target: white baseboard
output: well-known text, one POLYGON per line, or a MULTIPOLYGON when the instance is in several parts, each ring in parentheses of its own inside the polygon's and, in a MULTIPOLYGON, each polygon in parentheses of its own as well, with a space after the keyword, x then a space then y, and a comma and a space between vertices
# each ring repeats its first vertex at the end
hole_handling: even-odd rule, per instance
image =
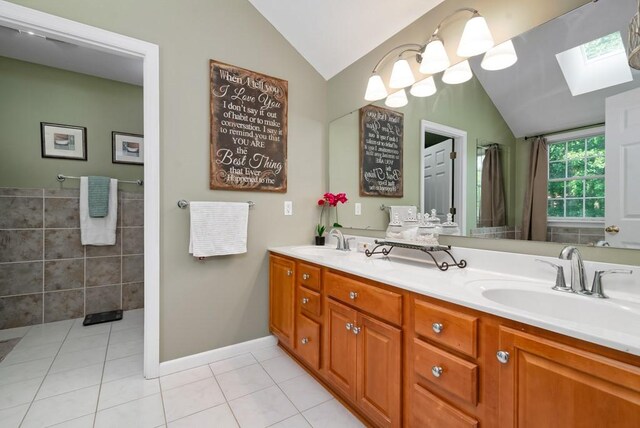
POLYGON ((224 359, 233 357, 245 353, 257 350, 262 348, 277 345, 277 337, 270 335, 264 337, 212 350, 175 359, 160 363, 159 371, 159 375, 163 376, 177 372, 201 366, 224 359))

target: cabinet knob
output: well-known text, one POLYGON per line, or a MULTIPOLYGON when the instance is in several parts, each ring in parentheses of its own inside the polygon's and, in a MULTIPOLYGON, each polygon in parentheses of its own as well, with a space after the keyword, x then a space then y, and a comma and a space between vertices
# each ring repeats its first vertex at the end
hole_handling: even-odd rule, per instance
POLYGON ((441 323, 433 323, 432 325, 432 329, 436 334, 440 334, 442 332, 443 328, 443 324, 441 323))
POLYGON ((355 327, 355 325, 352 329, 352 332, 356 335, 358 335, 360 333, 361 329, 360 327, 355 327))
POLYGON ((346 323, 346 330, 351 330, 353 328, 353 324, 351 323, 346 323))
POLYGON ((441 377, 441 376, 443 373, 443 368, 439 366, 433 366, 431 370, 433 376, 437 378, 441 377))
POLYGON ((309 339, 306 337, 305 337, 301 339, 301 343, 304 345, 305 345, 309 343, 309 339))
POLYGON ((305 297, 301 299, 302 304, 304 305, 308 303, 309 301, 309 299, 305 297))
POLYGON ((498 351, 496 354, 496 356, 499 362, 503 364, 507 364, 509 360, 510 355, 509 352, 505 351, 498 351))
POLYGON ((307 280, 310 279, 310 274, 304 273, 302 276, 303 280, 307 280))
POLYGON ((287 270, 287 276, 292 276, 293 272, 292 270, 287 270))
POLYGON ((354 300, 358 297, 358 293, 357 292, 351 291, 349 294, 349 298, 352 300, 354 300))

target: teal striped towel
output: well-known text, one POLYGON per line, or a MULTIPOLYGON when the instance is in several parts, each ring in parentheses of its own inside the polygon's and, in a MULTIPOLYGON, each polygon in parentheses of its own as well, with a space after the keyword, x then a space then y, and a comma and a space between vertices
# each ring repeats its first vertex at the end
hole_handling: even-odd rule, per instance
POLYGON ((102 218, 107 216, 109 209, 109 197, 110 179, 109 177, 95 176, 88 176, 88 200, 89 216, 93 218, 102 218))

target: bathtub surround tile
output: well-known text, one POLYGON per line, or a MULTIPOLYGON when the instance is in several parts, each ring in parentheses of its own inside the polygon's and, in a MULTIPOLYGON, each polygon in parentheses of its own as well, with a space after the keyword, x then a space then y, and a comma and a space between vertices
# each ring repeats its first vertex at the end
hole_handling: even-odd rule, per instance
POLYGON ((44 277, 45 291, 49 291, 84 288, 84 259, 80 258, 78 259, 72 259, 52 261, 46 261, 44 265, 44 277))
POLYGON ((86 257, 96 257, 117 256, 121 256, 121 233, 122 229, 118 228, 116 230, 116 240, 114 245, 97 246, 91 245, 86 245, 86 257))
POLYGON ((42 260, 42 244, 43 234, 41 229, 34 229, 30 230, 0 230, 0 263, 5 262, 14 262, 25 261, 42 260))
POLYGON ((0 229, 19 229, 42 228, 43 220, 42 207, 43 209, 43 201, 41 197, 32 198, 22 197, 0 197, 0 212, 3 214, 0 217, 0 229))
POLYGON ((136 255, 134 256, 122 256, 122 282, 125 283, 142 282, 144 279, 144 255, 136 255))
POLYGON ((42 318, 43 298, 42 294, 32 294, 23 296, 5 297, 0 298, 0 329, 4 329, 20 327, 42 323, 42 318))
POLYGON ((55 321, 78 318, 84 316, 84 308, 85 292, 83 288, 78 290, 46 292, 44 294, 44 323, 55 321))
POLYGON ((139 309, 144 307, 144 282, 139 282, 137 283, 122 283, 122 309, 127 310, 139 309))
POLYGON ((135 226, 144 226, 144 200, 124 199, 121 204, 122 208, 122 226, 128 227, 135 226))
POLYGON ((42 291, 43 271, 43 263, 39 261, 37 262, 26 262, 3 264, 0 265, 0 296, 36 293, 42 291))
POLYGON ((142 190, 138 192, 124 191, 120 191, 120 195, 119 196, 121 200, 144 200, 144 190, 142 190))
POLYGON ((80 228, 79 211, 79 199, 75 198, 45 198, 45 228, 80 228))
POLYGON ((114 310, 121 309, 121 285, 120 284, 116 285, 86 288, 86 306, 85 308, 86 314, 90 314, 114 310))
POLYGON ((61 187, 56 189, 44 189, 44 197, 59 198, 79 198, 79 189, 76 185, 76 187, 66 188, 61 187))
POLYGON ((0 196, 11 196, 34 197, 43 197, 43 189, 16 188, 0 187, 0 196))
POLYGON ((84 249, 81 243, 80 236, 80 229, 53 229, 51 230, 45 230, 45 260, 80 258, 84 257, 84 249))
POLYGON ((144 254, 144 227, 125 227, 122 231, 123 243, 122 254, 144 254))
POLYGON ((100 257, 98 258, 88 258, 86 261, 86 286, 89 287, 117 284, 121 282, 121 257, 100 257))

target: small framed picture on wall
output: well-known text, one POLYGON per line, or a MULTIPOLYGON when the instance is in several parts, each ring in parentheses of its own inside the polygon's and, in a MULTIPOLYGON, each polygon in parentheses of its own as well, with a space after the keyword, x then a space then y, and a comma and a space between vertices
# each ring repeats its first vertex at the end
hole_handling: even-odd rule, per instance
POLYGON ((79 160, 87 161, 87 129, 83 127, 68 125, 41 122, 41 149, 43 158, 57 158, 79 160))
POLYGON ((112 134, 112 163, 133 164, 142 165, 144 162, 144 140, 143 135, 119 132, 115 131, 112 134))

